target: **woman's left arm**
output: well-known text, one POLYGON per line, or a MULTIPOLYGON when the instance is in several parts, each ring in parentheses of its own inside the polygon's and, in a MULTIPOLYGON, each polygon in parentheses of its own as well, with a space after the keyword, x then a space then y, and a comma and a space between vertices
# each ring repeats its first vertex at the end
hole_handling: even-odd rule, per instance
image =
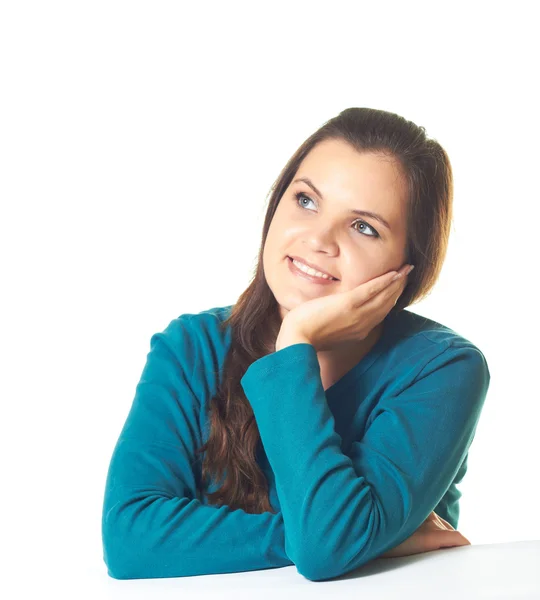
POLYGON ((341 451, 341 437, 336 433, 334 418, 328 406, 320 375, 320 369, 315 348, 310 343, 298 342, 287 346, 252 363, 240 382, 252 407, 265 451, 274 474, 285 527, 285 550, 301 574, 312 580, 323 580, 339 576, 359 567, 401 543, 416 531, 437 505, 452 482, 472 442, 488 389, 490 374, 483 354, 473 345, 436 347, 408 387, 397 395, 382 398, 370 417, 370 422, 362 438, 351 445, 350 457, 341 451))

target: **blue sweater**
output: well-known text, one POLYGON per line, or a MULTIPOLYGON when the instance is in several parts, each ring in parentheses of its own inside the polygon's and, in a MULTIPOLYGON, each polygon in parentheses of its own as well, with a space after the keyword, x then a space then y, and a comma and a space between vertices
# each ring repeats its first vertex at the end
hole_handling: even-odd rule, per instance
POLYGON ((239 572, 295 565, 298 573, 313 581, 333 578, 352 571, 409 538, 433 510, 458 529, 460 491, 456 488, 466 473, 468 456, 491 378, 484 355, 475 345, 445 326, 407 310, 386 317, 382 335, 369 353, 339 380, 324 392, 315 347, 306 343, 293 344, 251 363, 240 383, 253 410, 264 450, 257 459, 269 482, 269 500, 276 513, 257 514, 210 505, 200 490, 200 462, 193 452, 206 441, 209 430, 206 409, 218 386, 218 379, 230 341, 230 326, 223 332, 218 328, 233 306, 225 306, 180 316, 150 338, 150 348, 131 408, 114 449, 106 479, 102 518, 103 557, 110 577, 121 579, 174 577, 239 572))

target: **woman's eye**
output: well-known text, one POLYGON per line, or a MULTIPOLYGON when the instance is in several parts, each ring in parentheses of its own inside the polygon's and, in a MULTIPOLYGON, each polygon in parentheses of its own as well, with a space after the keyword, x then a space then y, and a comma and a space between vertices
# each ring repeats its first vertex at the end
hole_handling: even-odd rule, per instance
MULTIPOLYGON (((353 226, 357 225, 365 227, 362 230, 355 227, 356 231, 367 237, 371 237, 376 238, 380 237, 378 233, 372 226, 367 223, 363 221, 358 219, 353 224, 353 226), (370 229, 374 233, 370 234, 365 234, 364 232, 366 227, 370 229)), ((301 208, 305 208, 307 205, 302 203, 302 199, 304 198, 311 202, 315 202, 305 194, 300 192, 295 194, 296 204, 301 208)))
MULTIPOLYGON (((313 202, 313 200, 301 192, 296 194, 296 198, 300 204, 301 198, 305 198, 311 202, 313 202)), ((302 205, 303 207, 306 205, 302 205)))
MULTIPOLYGON (((364 226, 370 229, 373 233, 368 235, 366 236, 375 238, 380 237, 378 233, 372 226, 365 222, 361 220, 356 220, 353 224, 353 226, 358 224, 360 226, 364 226)), ((362 233, 366 230, 355 229, 361 233, 362 233)))

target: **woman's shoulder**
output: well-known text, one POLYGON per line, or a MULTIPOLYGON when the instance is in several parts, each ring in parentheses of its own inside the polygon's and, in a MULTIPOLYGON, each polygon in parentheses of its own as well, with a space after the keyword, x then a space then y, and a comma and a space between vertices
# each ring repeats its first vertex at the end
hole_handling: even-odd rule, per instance
POLYGON ((226 327, 224 323, 230 313, 232 305, 207 308, 198 312, 185 312, 172 319, 162 332, 155 335, 160 337, 174 354, 179 362, 189 373, 194 382, 206 388, 214 389, 218 382, 220 372, 230 343, 231 335, 230 327, 226 327))
POLYGON ((453 328, 438 321, 405 309, 394 315, 394 337, 392 346, 396 352, 410 357, 423 355, 427 360, 443 353, 447 355, 454 354, 473 359, 479 359, 487 365, 486 358, 480 347, 467 336, 453 328))
POLYGON ((213 341, 218 338, 226 331, 223 326, 224 322, 229 315, 232 305, 208 308, 197 313, 185 312, 172 319, 162 333, 171 339, 186 335, 206 337, 208 341, 213 341))

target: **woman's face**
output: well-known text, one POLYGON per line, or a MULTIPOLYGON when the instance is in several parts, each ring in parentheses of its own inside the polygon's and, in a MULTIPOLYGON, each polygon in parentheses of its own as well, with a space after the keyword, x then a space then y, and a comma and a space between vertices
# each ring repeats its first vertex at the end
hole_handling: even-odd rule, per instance
POLYGON ((302 162, 293 180, 282 196, 271 223, 263 252, 263 266, 266 279, 280 307, 281 318, 303 301, 322 296, 350 290, 371 279, 392 270, 397 270, 405 264, 406 234, 406 185, 395 159, 371 153, 361 154, 342 140, 325 140, 315 146, 302 162), (328 284, 312 282, 292 272, 289 258, 292 254, 338 279, 328 284), (354 210, 374 212, 387 222, 388 227, 374 217, 356 214, 354 210), (303 178, 310 181, 322 197, 305 181, 297 181, 303 178))

